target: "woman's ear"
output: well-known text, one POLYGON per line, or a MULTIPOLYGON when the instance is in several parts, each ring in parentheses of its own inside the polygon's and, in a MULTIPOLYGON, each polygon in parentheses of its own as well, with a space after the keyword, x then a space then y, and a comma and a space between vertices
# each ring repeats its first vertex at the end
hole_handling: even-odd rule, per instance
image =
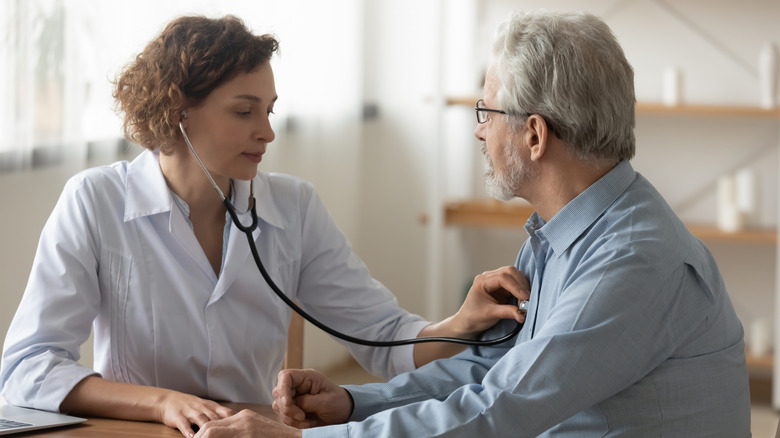
POLYGON ((186 109, 182 109, 177 113, 173 112, 173 118, 175 121, 175 125, 178 129, 179 124, 182 123, 181 124, 184 128, 188 128, 188 123, 187 121, 188 117, 188 113, 186 109))

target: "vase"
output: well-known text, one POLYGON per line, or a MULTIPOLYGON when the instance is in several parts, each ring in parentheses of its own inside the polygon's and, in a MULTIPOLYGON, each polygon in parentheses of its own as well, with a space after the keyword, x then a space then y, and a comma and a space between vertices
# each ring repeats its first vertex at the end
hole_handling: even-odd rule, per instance
POLYGON ((774 43, 766 43, 762 48, 759 55, 759 69, 758 67, 760 96, 761 108, 771 109, 777 107, 778 79, 780 58, 777 47, 774 43))
POLYGON ((736 179, 734 175, 724 175, 719 178, 717 192, 717 225, 720 230, 729 233, 739 232, 744 227, 744 214, 740 211, 737 199, 736 179))
POLYGON ((662 100, 664 104, 668 106, 675 106, 680 105, 682 98, 682 74, 681 70, 675 67, 666 67, 663 72, 663 79, 662 100))

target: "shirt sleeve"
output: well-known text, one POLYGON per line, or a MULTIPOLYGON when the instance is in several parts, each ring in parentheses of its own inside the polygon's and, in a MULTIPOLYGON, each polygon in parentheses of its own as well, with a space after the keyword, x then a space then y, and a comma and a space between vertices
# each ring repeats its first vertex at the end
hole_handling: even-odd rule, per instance
MULTIPOLYGON (((314 317, 337 330, 358 338, 385 341, 413 338, 430 322, 399 307, 396 297, 382 284, 373 278, 362 260, 354 253, 350 244, 330 216, 316 192, 312 188, 310 197, 306 201, 302 226, 303 239, 301 270, 297 297, 302 307, 314 317)), ((371 373, 387 379, 399 374, 415 369, 412 345, 390 348, 362 346, 338 340, 341 344, 346 346, 358 362, 371 373)))
POLYGON ((74 386, 85 377, 97 373, 78 364, 81 346, 89 337, 92 323, 99 309, 100 303, 97 274, 97 259, 94 251, 96 234, 91 230, 88 218, 97 215, 83 195, 86 190, 82 185, 70 179, 42 232, 26 289, 5 340, 0 373, 0 385, 3 397, 12 404, 57 412, 61 403, 74 386))
MULTIPOLYGON (((303 430, 303 437, 308 438, 316 437, 395 436, 436 436, 426 424, 431 420, 439 422, 443 415, 455 415, 442 404, 454 391, 463 386, 482 380, 499 355, 495 351, 503 351, 512 346, 510 342, 491 348, 491 357, 483 357, 467 351, 450 359, 434 361, 412 372, 397 376, 388 383, 374 383, 362 385, 344 385, 354 399, 355 407, 349 423, 303 430), (414 418, 406 417, 426 413, 420 406, 437 406, 441 411, 433 415, 437 417, 422 417, 414 418), (391 430, 385 431, 386 426, 391 430)), ((489 332, 505 329, 497 327, 489 332)))
POLYGON ((654 266, 623 254, 604 252, 576 269, 582 270, 567 287, 545 323, 530 340, 524 340, 505 352, 485 348, 440 361, 387 383, 356 388, 348 387, 355 401, 354 422, 303 433, 307 437, 330 434, 348 433, 350 437, 435 436, 499 436, 511 430, 523 431, 523 435, 536 436, 577 413, 629 387, 668 358, 676 347, 705 326, 713 308, 712 297, 702 285, 694 268, 684 263, 670 272, 659 272, 654 266))

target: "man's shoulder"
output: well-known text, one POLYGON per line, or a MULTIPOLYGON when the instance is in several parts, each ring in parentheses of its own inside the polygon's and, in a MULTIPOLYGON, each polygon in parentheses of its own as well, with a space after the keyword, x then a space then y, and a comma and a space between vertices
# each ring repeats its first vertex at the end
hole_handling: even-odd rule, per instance
POLYGON ((623 195, 619 197, 589 229, 582 238, 583 243, 603 251, 610 251, 621 257, 631 257, 651 263, 660 268, 664 266, 677 266, 690 257, 691 251, 700 246, 700 242, 689 230, 665 200, 649 182, 640 176, 623 195))

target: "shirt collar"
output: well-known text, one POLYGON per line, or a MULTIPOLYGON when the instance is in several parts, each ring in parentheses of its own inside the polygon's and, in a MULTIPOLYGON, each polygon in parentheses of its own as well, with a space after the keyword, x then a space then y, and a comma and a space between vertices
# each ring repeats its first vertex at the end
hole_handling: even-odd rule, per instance
POLYGON ((526 230, 530 233, 537 233, 549 241, 551 247, 556 254, 560 254, 572 245, 577 238, 586 230, 619 198, 636 178, 636 173, 628 161, 621 161, 618 165, 567 204, 552 218, 546 224, 535 212, 529 219, 526 225, 526 230))

